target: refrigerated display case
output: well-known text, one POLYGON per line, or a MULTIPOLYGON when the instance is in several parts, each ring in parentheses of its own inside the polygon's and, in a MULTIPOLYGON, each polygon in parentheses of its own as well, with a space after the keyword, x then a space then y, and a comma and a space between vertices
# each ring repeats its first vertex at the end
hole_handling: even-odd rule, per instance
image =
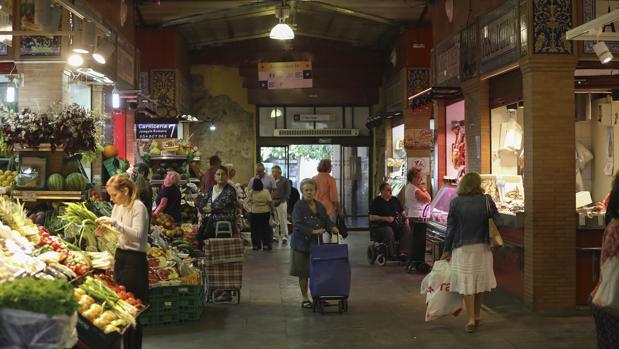
POLYGON ((433 259, 437 259, 440 258, 447 232, 447 218, 451 201, 457 196, 457 188, 455 185, 445 183, 434 198, 424 211, 424 217, 427 222, 427 229, 426 238, 428 246, 432 248, 433 259))

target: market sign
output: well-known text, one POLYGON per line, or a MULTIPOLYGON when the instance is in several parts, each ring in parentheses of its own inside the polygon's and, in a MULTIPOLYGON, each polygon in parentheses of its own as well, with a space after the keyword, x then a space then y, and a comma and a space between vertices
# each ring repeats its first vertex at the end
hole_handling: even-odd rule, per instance
MULTIPOLYGON (((611 1, 607 0, 582 0, 583 4, 582 6, 583 12, 583 24, 598 17, 613 11, 619 8, 619 1, 615 0, 611 1)), ((616 32, 619 30, 619 21, 605 25, 602 31, 607 33, 616 32)), ((613 53, 619 53, 619 41, 605 41, 609 49, 613 53)), ((593 48, 595 41, 584 41, 584 53, 594 53, 593 48)))
POLYGON ((178 133, 177 124, 162 124, 149 123, 145 124, 136 124, 136 139, 159 139, 174 138, 178 138, 178 133))
POLYGON ((515 61, 518 57, 518 41, 517 32, 518 28, 517 3, 513 0, 509 0, 502 6, 482 17, 479 22, 480 34, 481 61, 480 72, 485 73, 507 65, 515 61))
POLYGON ((312 65, 311 61, 295 61, 293 62, 284 62, 262 63, 258 63, 258 76, 260 87, 264 89, 284 89, 307 88, 313 88, 312 71, 312 65))
POLYGON ((331 122, 335 121, 335 116, 330 114, 294 114, 292 119, 296 122, 331 122))
POLYGON ((436 63, 435 80, 438 86, 451 84, 452 86, 454 80, 459 81, 460 59, 460 44, 459 35, 438 44, 436 48, 436 63))

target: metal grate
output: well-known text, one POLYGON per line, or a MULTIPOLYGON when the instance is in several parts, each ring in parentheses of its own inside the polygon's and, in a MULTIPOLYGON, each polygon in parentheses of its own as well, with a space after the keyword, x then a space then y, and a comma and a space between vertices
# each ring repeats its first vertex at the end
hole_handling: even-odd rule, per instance
POLYGON ((359 129, 274 129, 274 137, 336 137, 359 136, 359 129))

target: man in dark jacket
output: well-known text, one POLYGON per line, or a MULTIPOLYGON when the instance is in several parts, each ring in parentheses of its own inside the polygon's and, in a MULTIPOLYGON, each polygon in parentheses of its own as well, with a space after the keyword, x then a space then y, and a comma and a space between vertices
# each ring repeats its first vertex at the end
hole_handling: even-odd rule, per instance
POLYGON ((279 166, 276 165, 272 167, 271 172, 276 184, 276 188, 273 195, 274 217, 277 225, 274 227, 273 242, 278 244, 280 240, 284 246, 288 241, 288 228, 287 224, 288 220, 287 213, 287 204, 291 190, 290 182, 287 178, 282 176, 282 172, 279 166))

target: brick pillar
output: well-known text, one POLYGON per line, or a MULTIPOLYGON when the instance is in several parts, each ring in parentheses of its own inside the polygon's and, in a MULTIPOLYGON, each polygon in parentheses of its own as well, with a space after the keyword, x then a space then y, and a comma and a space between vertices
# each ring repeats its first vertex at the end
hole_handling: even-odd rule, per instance
POLYGON ((535 309, 545 309, 554 310, 574 308, 576 283, 575 272, 576 255, 575 246, 576 233, 574 156, 575 148, 574 93, 574 72, 576 60, 573 56, 540 56, 530 56, 520 62, 523 78, 524 106, 524 138, 525 162, 524 182, 525 200, 525 276, 524 285, 525 301, 535 309))
POLYGON ((481 80, 477 78, 463 82, 461 86, 465 101, 465 127, 467 147, 466 170, 468 172, 490 173, 490 122, 489 99, 489 84, 488 80, 481 80))

